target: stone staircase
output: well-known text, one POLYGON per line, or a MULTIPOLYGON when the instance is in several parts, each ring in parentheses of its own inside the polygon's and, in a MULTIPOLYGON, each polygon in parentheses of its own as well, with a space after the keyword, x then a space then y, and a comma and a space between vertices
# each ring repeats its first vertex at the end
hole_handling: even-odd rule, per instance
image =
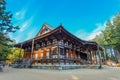
POLYGON ((29 59, 23 59, 20 63, 14 64, 11 66, 14 68, 31 68, 31 67, 33 60, 29 59))

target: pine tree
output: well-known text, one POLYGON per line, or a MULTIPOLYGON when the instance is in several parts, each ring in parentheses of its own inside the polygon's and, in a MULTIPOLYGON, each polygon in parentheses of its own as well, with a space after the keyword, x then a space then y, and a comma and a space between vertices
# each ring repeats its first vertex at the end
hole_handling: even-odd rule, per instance
POLYGON ((6 1, 4 0, 0 0, 0 60, 3 59, 5 59, 7 55, 7 53, 10 53, 10 49, 8 49, 12 46, 9 44, 12 40, 11 40, 8 35, 10 32, 14 32, 13 33, 20 28, 17 26, 13 26, 12 21, 12 13, 10 11, 6 11, 6 1))

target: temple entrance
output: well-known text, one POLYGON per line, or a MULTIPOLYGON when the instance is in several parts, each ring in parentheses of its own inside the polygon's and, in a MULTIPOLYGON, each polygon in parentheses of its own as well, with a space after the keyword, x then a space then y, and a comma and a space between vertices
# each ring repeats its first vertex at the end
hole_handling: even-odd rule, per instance
POLYGON ((81 59, 88 61, 87 60, 87 54, 85 53, 80 52, 80 55, 81 59))

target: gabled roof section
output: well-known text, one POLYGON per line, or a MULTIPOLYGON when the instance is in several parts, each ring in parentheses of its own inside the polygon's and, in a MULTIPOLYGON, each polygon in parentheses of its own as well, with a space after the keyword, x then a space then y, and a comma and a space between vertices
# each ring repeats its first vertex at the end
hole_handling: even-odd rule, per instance
POLYGON ((36 37, 39 36, 40 36, 49 32, 53 30, 54 28, 46 23, 44 23, 39 31, 36 36, 36 37))
POLYGON ((89 48, 89 49, 93 50, 97 50, 99 46, 99 48, 101 51, 103 50, 102 47, 100 47, 96 42, 88 41, 83 40, 77 37, 68 31, 61 25, 54 29, 50 26, 47 24, 43 24, 42 28, 40 30, 36 36, 35 38, 25 41, 21 43, 19 43, 14 46, 19 47, 21 46, 21 44, 27 45, 25 44, 31 44, 33 39, 36 41, 38 41, 43 38, 45 38, 53 34, 55 36, 56 36, 57 39, 59 36, 57 36, 59 32, 60 35, 61 33, 63 37, 65 34, 65 37, 69 38, 73 41, 78 43, 74 43, 76 44, 80 45, 78 44, 82 45, 82 48, 85 49, 89 48), (43 33, 45 29, 49 29, 50 31, 43 33))

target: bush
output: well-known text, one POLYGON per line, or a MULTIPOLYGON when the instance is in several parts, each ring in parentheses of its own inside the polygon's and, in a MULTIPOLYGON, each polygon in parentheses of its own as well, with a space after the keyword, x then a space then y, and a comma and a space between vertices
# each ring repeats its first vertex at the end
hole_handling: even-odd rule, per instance
POLYGON ((120 63, 118 63, 117 62, 116 67, 120 67, 120 63))
POLYGON ((107 65, 107 62, 105 61, 101 64, 106 65, 107 65))

